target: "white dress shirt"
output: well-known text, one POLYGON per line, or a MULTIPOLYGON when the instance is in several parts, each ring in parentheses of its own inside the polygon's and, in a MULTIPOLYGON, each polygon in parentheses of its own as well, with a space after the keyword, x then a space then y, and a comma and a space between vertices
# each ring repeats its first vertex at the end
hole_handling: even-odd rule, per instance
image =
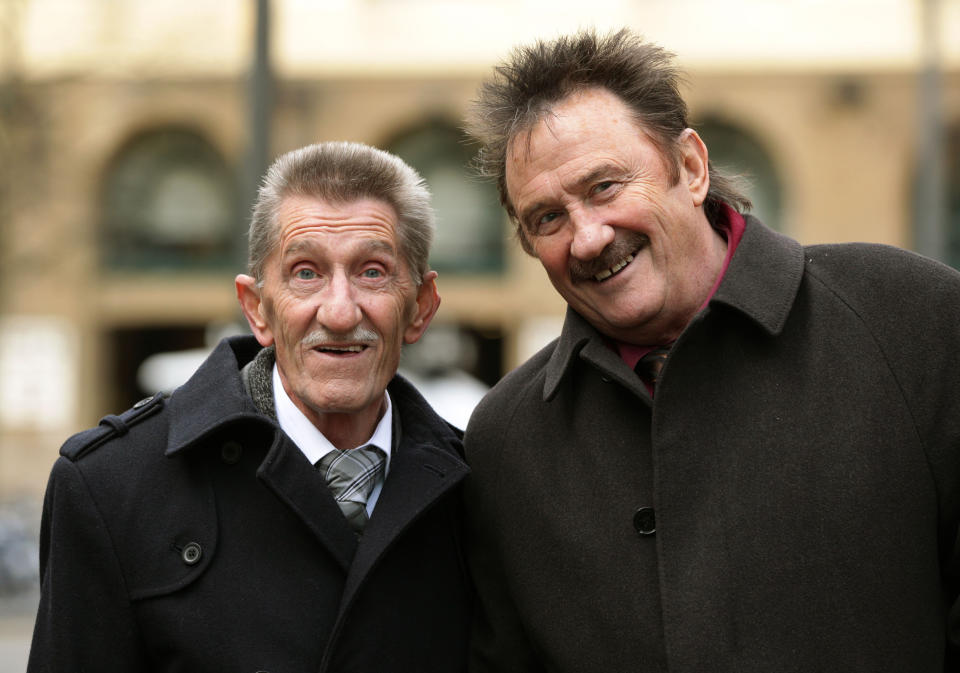
MULTIPOLYGON (((280 427, 293 441, 313 466, 329 453, 337 449, 294 404, 287 394, 282 384, 277 365, 273 366, 273 383, 275 410, 280 427)), ((385 390, 386 409, 370 438, 353 449, 372 444, 382 450, 386 456, 383 473, 375 484, 366 504, 367 515, 371 515, 378 499, 390 465, 392 441, 392 403, 389 395, 385 390)))

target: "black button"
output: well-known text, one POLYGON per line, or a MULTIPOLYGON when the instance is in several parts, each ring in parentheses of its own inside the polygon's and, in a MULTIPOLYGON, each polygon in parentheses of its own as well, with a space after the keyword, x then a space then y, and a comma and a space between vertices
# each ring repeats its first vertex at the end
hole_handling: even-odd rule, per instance
POLYGON ((231 465, 236 464, 241 458, 243 448, 241 444, 238 442, 230 440, 224 443, 221 447, 221 457, 224 463, 231 465))
POLYGON ((202 556, 202 549, 199 543, 191 542, 184 546, 181 556, 184 563, 192 566, 199 562, 202 556))
POLYGON ((655 510, 650 507, 642 507, 635 512, 633 519, 634 527, 639 535, 643 536, 647 536, 655 534, 656 528, 655 510))

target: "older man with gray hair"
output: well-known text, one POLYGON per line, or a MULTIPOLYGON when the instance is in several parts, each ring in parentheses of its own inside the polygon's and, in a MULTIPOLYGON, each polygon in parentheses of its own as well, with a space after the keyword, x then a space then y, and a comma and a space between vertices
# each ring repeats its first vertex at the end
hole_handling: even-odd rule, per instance
POLYGON ((459 486, 466 474, 459 431, 438 417, 416 390, 396 373, 402 345, 418 341, 439 307, 436 274, 427 267, 434 221, 428 192, 416 172, 393 155, 357 143, 324 143, 291 152, 277 159, 264 179, 251 224, 249 273, 236 276, 236 293, 254 336, 225 339, 186 384, 169 396, 157 395, 67 441, 52 471, 45 502, 41 539, 42 592, 28 671, 272 671, 410 671, 444 673, 463 669, 472 596, 461 552, 459 486))

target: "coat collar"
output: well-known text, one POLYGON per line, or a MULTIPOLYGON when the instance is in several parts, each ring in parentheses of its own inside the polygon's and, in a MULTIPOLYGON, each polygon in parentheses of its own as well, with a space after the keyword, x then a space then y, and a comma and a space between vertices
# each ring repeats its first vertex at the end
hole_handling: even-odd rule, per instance
POLYGON ((746 317, 754 321, 772 336, 779 334, 783 329, 794 303, 804 273, 804 254, 802 246, 796 241, 768 228, 755 218, 747 214, 745 232, 721 284, 711 301, 710 305, 723 304, 738 310, 746 317))
POLYGON ((238 336, 222 340, 210 355, 187 382, 173 393, 168 403, 171 421, 166 452, 168 456, 176 454, 197 444, 201 440, 229 423, 240 421, 251 421, 261 423, 270 423, 268 419, 259 412, 244 387, 239 373, 241 368, 253 359, 261 347, 252 336, 238 336))
MULTIPOLYGON (((804 263, 803 249, 799 243, 768 228, 751 215, 745 215, 746 228, 723 279, 706 310, 717 305, 725 305, 737 310, 771 335, 780 334, 792 308, 803 275, 804 263)), ((625 377, 618 363, 619 357, 606 345, 604 337, 577 312, 568 307, 563 329, 545 369, 544 400, 550 399, 558 392, 561 381, 578 355, 604 368, 605 372, 632 387, 635 383, 635 377, 625 377)))

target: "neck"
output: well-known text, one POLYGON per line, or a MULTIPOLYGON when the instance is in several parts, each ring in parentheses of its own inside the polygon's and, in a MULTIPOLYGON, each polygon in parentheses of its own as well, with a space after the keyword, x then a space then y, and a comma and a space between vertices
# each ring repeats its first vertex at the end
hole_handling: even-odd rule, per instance
POLYGON ((689 300, 686 306, 686 310, 676 324, 668 341, 664 341, 659 343, 672 343, 683 331, 701 309, 707 304, 713 293, 724 267, 728 247, 726 239, 716 230, 710 227, 710 236, 705 240, 702 258, 705 262, 698 267, 698 272, 690 278, 687 293, 689 300))
POLYGON ((342 451, 349 450, 357 447, 368 440, 373 434, 386 409, 386 401, 383 397, 378 404, 373 404, 366 408, 355 412, 321 412, 305 407, 298 399, 291 398, 295 404, 322 434, 338 449, 342 451))

